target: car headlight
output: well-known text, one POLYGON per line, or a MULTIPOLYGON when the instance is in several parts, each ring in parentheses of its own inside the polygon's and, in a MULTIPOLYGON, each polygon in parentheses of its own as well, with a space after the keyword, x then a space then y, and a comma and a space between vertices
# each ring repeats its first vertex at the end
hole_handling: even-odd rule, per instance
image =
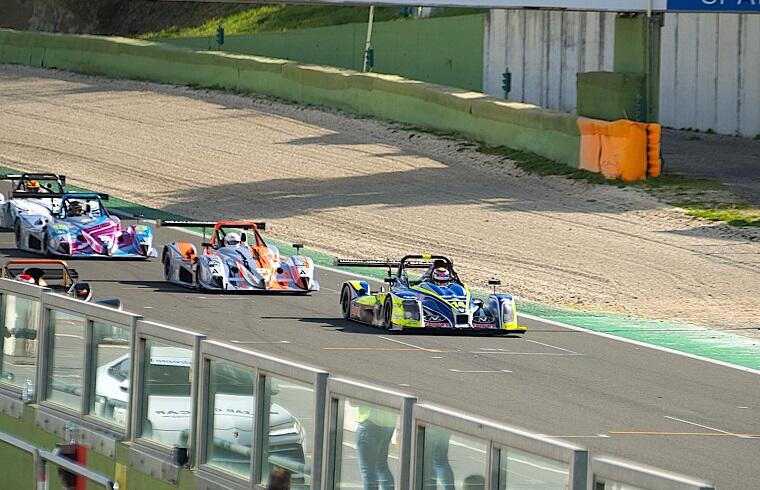
POLYGON ((420 312, 418 303, 414 300, 403 300, 402 305, 403 309, 404 319, 409 320, 420 320, 420 312))
POLYGON ((516 314, 514 304, 514 300, 507 300, 502 302, 503 324, 511 324, 516 322, 516 314))

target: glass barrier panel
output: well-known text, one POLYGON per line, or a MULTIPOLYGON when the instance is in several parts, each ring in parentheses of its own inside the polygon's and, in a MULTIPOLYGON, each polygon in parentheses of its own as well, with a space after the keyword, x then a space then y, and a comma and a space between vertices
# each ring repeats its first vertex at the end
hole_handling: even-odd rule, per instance
POLYGON ((168 447, 188 447, 189 442, 192 407, 191 389, 192 385, 192 349, 149 339, 145 343, 145 357, 143 361, 143 389, 141 421, 141 437, 168 447))
POLYGON ((424 432, 422 455, 421 475, 416 479, 421 483, 423 490, 452 490, 456 489, 469 490, 485 490, 487 486, 486 472, 487 468, 487 442, 477 439, 456 434, 434 426, 426 426, 424 432))
POLYGON ((540 488, 544 490, 564 490, 570 486, 570 468, 569 464, 564 463, 511 448, 501 448, 499 458, 499 490, 516 490, 526 488, 540 488))
POLYGON ((399 412, 357 400, 341 399, 338 406, 338 430, 336 436, 335 475, 335 488, 354 488, 361 487, 365 490, 393 490, 398 479, 400 446, 399 427, 399 412))
POLYGON ((254 394, 255 374, 252 369, 244 368, 225 362, 211 360, 209 368, 209 387, 208 396, 209 424, 206 463, 235 474, 246 479, 251 479, 251 452, 254 415, 254 394))
POLYGON ((2 298, 3 328, 3 334, 0 340, 2 347, 0 369, 0 381, 23 388, 25 400, 32 400, 35 388, 38 344, 38 332, 40 317, 40 307, 39 302, 10 294, 3 294, 2 298))
POLYGON ((130 329, 101 322, 93 322, 92 327, 93 331, 92 340, 94 367, 94 395, 89 408, 90 414, 122 427, 126 427, 128 415, 129 383, 129 376, 131 360, 129 347, 130 329))
POLYGON ((86 346, 85 337, 85 317, 52 309, 49 313, 48 355, 47 380, 47 400, 57 403, 76 410, 81 410, 81 403, 86 346))
POLYGON ((595 482, 594 486, 594 490, 647 490, 643 488, 616 482, 610 481, 606 481, 602 482, 595 482))
POLYGON ((264 440, 262 460, 262 485, 273 484, 268 480, 276 480, 283 470, 290 474, 290 489, 306 489, 311 487, 311 473, 314 424, 314 388, 308 384, 284 378, 266 377, 265 405, 270 417, 265 422, 265 432, 269 435, 264 440))

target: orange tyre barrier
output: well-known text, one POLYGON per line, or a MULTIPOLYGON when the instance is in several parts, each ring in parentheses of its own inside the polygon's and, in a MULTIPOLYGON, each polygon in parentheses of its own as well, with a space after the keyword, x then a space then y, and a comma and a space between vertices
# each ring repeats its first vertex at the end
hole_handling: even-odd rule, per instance
POLYGON ((660 146, 660 125, 633 122, 628 120, 606 121, 584 118, 578 118, 581 142, 580 147, 580 168, 593 172, 600 173, 608 179, 619 179, 625 181, 643 180, 649 175, 658 176, 660 168, 659 152, 660 146), (651 159, 656 155, 656 160, 651 159))
POLYGON ((662 165, 660 156, 661 150, 661 126, 658 124, 649 124, 647 128, 648 138, 648 167, 647 174, 651 177, 659 177, 661 173, 662 165))

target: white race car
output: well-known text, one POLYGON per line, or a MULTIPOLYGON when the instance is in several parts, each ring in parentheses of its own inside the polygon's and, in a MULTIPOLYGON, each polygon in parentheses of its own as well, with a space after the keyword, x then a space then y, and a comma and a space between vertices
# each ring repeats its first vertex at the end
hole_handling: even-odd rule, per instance
MULTIPOLYGON (((147 421, 143 428, 143 435, 164 445, 187 447, 192 400, 190 395, 191 351, 185 348, 164 346, 151 348, 150 368, 146 371, 147 421)), ((254 399, 249 395, 253 390, 253 378, 241 374, 241 370, 225 369, 225 365, 219 364, 213 374, 222 387, 213 399, 214 417, 214 431, 213 438, 216 454, 230 454, 230 460, 239 461, 241 455, 250 455, 252 439, 254 399)), ((95 410, 98 415, 113 420, 122 425, 126 425, 130 362, 128 355, 124 355, 97 368, 95 410)), ((270 406, 269 433, 269 461, 277 461, 280 466, 290 466, 293 471, 300 472, 304 465, 303 443, 305 435, 302 425, 288 410, 276 404, 270 406)))
POLYGON ((7 198, 0 192, 0 228, 7 229, 13 229, 15 224, 23 215, 44 216, 49 217, 59 211, 60 199, 56 199, 52 196, 64 194, 65 176, 53 174, 40 174, 27 173, 23 174, 1 175, 0 180, 11 181, 11 190, 7 198), (14 192, 27 193, 35 197, 19 198, 12 198, 14 192))

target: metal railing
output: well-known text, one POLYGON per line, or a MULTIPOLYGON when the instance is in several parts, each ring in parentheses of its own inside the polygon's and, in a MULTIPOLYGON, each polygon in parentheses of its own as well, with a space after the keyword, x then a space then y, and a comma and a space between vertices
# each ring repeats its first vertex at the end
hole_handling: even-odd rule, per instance
MULTIPOLYGON (((51 463, 69 472, 86 479, 102 487, 107 490, 114 490, 114 482, 106 477, 53 452, 41 451, 35 446, 27 442, 4 433, 0 431, 0 443, 4 443, 24 452, 32 456, 36 475, 32 475, 33 484, 32 482, 29 487, 31 489, 40 489, 39 483, 45 483, 47 480, 47 462, 51 463)), ((45 484, 42 488, 48 488, 45 484)))
MULTIPOLYGON (((61 435, 50 420, 77 425, 80 436, 88 427, 114 434, 113 447, 105 452, 102 445, 90 448, 116 458, 114 447, 119 440, 129 440, 132 468, 174 483, 182 466, 194 466, 207 488, 264 489, 270 468, 282 467, 292 473, 294 489, 330 490, 346 483, 361 485, 366 475, 360 452, 370 430, 385 434, 389 443, 381 478, 393 478, 399 490, 423 490, 451 477, 446 464, 454 464, 458 477, 465 473, 486 490, 498 490, 525 473, 548 488, 608 490, 622 488, 695 490, 712 489, 712 485, 683 476, 608 457, 589 457, 588 450, 567 442, 439 406, 418 402, 415 396, 345 378, 332 378, 327 371, 212 340, 195 332, 143 320, 140 316, 53 294, 47 289, 0 279, 0 323, 5 328, 6 310, 15 307, 16 297, 36 302, 40 311, 31 317, 38 344, 34 353, 34 396, 23 398, 23 402, 39 401, 38 425, 43 430, 61 435), (120 357, 98 356, 97 341, 106 339, 125 353, 120 357), (102 415, 125 409, 127 414, 123 425, 102 415), (70 403, 50 399, 53 388, 73 397, 70 403), (458 455, 469 455, 478 467, 461 467, 458 455), (96 338, 96 326, 101 332, 112 325, 117 336, 96 338), (452 461, 440 462, 440 455, 452 455, 452 461), (61 324, 74 331, 57 332, 61 324), (39 419, 40 411, 44 411, 44 424, 39 419), (98 381, 111 383, 98 388, 98 381), (106 412, 93 413, 93 406, 106 412), (50 337, 62 333, 61 340, 50 337)), ((109 489, 110 480, 66 459, 0 431, 0 440, 32 454, 36 461, 53 463, 109 489)), ((0 379, 0 398, 20 404, 25 391, 20 384, 0 379)))

